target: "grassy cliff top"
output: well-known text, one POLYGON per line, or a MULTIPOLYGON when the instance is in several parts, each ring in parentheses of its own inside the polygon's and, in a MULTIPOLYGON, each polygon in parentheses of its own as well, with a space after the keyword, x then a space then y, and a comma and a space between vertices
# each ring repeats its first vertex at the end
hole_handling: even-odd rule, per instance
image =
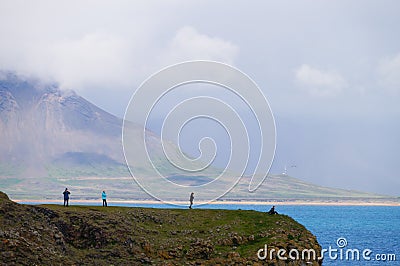
MULTIPOLYGON (((8 265, 114 265, 140 265, 144 264, 163 265, 263 265, 287 265, 282 261, 275 259, 262 261, 257 258, 257 251, 267 244, 269 249, 282 248, 288 250, 295 248, 300 250, 312 248, 319 252, 320 248, 315 237, 303 226, 286 215, 270 215, 261 212, 238 210, 180 209, 166 209, 110 207, 43 205, 39 206, 21 205, 10 201, 6 195, 0 192, 0 247, 2 263, 8 265)), ((302 265, 300 261, 294 261, 292 265, 302 265)), ((320 265, 320 262, 313 261, 312 265, 320 265)))

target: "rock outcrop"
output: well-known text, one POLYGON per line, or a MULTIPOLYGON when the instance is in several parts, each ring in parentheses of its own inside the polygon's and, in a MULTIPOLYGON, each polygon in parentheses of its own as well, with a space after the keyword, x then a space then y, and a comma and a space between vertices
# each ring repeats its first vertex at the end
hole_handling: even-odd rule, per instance
MULTIPOLYGON (((321 249, 315 237, 305 228, 286 215, 273 215, 252 211, 241 211, 196 209, 192 210, 174 209, 164 209, 79 206, 64 207, 57 205, 36 206, 22 205, 10 201, 5 193, 0 193, 0 252, 2 265, 141 265, 145 264, 156 265, 305 265, 306 260, 279 260, 276 254, 261 261, 257 256, 257 251, 267 245, 269 250, 276 249, 293 250, 315 249, 318 254, 321 249)), ((318 259, 309 261, 307 265, 322 265, 318 259)))

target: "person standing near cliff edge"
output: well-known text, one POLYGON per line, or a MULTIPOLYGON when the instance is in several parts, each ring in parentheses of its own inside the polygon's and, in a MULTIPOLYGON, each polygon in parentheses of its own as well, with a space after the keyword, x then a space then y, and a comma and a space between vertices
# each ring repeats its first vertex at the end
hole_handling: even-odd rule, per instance
POLYGON ((63 192, 64 198, 64 208, 65 206, 68 207, 69 205, 69 197, 70 191, 68 191, 68 188, 65 188, 65 191, 63 192))
POLYGON ((192 192, 190 196, 190 204, 189 209, 193 209, 192 208, 194 197, 194 193, 192 192))
POLYGON ((105 191, 103 189, 102 195, 102 197, 103 207, 105 207, 103 206, 107 207, 107 201, 106 200, 107 196, 105 191))

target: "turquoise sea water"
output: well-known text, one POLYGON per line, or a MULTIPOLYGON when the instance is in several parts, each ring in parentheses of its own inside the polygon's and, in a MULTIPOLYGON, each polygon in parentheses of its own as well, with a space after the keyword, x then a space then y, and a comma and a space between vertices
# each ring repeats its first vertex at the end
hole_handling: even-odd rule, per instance
MULTIPOLYGON (((281 214, 285 214, 290 216, 302 224, 315 235, 323 248, 329 250, 329 246, 333 250, 330 257, 328 252, 325 253, 323 265, 400 265, 400 207, 366 206, 311 206, 277 205, 276 210, 281 214), (352 253, 348 253, 348 259, 346 259, 346 253, 349 249, 358 251, 360 255, 360 260, 352 260, 352 253), (365 256, 371 260, 364 259, 362 253, 367 249, 372 251, 365 256), (337 239, 341 240, 338 247, 337 239), (340 257, 340 252, 342 252, 342 260, 340 257), (333 259, 336 253, 337 258, 333 259), (346 241, 347 245, 343 246, 346 241)), ((198 207, 201 208, 224 209, 243 209, 261 211, 265 212, 270 209, 271 205, 243 205, 215 204, 198 207)), ((114 204, 110 203, 110 205, 117 206, 167 208, 177 208, 171 205, 157 204, 114 204)))

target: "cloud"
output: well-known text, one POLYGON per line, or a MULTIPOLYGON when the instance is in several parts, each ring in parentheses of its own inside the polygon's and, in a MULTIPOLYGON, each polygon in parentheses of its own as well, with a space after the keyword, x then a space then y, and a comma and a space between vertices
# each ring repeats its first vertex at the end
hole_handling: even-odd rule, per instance
POLYGON ((400 93, 400 53, 392 57, 382 60, 378 66, 377 70, 378 74, 378 85, 379 85, 384 89, 390 92, 391 93, 400 93))
POLYGON ((295 81, 299 84, 301 88, 312 96, 321 97, 327 97, 334 96, 340 93, 347 85, 347 81, 339 74, 335 72, 324 71, 317 68, 312 67, 306 64, 304 64, 295 70, 295 81))
POLYGON ((143 3, 131 1, 122 1, 116 5, 106 1, 89 1, 77 4, 69 1, 61 1, 56 4, 52 1, 39 1, 39 3, 26 3, 22 1, 0 2, 0 36, 8 36, 0 41, 0 70, 11 70, 28 77, 36 77, 46 81, 57 82, 63 89, 72 89, 84 97, 110 112, 122 116, 130 96, 140 83, 152 74, 169 65, 188 60, 199 59, 215 60, 233 64, 239 50, 237 46, 221 36, 209 36, 207 29, 201 33, 194 27, 185 27, 179 16, 172 16, 169 14, 181 14, 185 15, 184 11, 197 9, 201 4, 192 2, 183 6, 180 1, 169 1, 165 3, 154 1, 143 3))
POLYGON ((47 56, 43 55, 42 59, 38 58, 30 62, 42 65, 43 70, 49 74, 65 88, 95 87, 107 85, 114 85, 115 88, 124 87, 132 81, 129 77, 129 72, 132 66, 128 58, 135 56, 130 51, 129 47, 130 45, 129 41, 107 32, 94 32, 86 34, 80 38, 76 39, 61 40, 52 44, 46 52, 47 56))
POLYGON ((5 52, 0 57, 1 61, 0 68, 4 70, 12 70, 28 76, 38 77, 42 79, 56 81, 63 88, 76 90, 81 93, 84 90, 95 90, 106 87, 116 90, 120 90, 133 85, 139 71, 133 71, 138 65, 137 54, 139 53, 134 51, 135 45, 132 40, 106 31, 93 31, 74 38, 66 38, 54 40, 45 43, 38 41, 32 41, 29 47, 17 47, 15 50, 19 52, 17 61, 14 56, 8 56, 5 52))
POLYGON ((186 26, 179 29, 174 37, 170 42, 165 53, 165 61, 173 63, 190 60, 211 60, 218 61, 232 65, 239 51, 239 47, 230 42, 218 37, 211 37, 205 34, 199 33, 194 27, 186 26))
MULTIPOLYGON (((21 6, 11 4, 5 5, 2 11, 0 7, 0 34, 8 37, 0 42, 0 70, 12 70, 28 76, 32 75, 47 80, 56 81, 64 88, 69 88, 88 95, 94 90, 105 89, 119 92, 130 91, 151 74, 170 64, 196 59, 206 59, 220 61, 233 64, 239 50, 238 46, 228 41, 216 36, 211 37, 204 33, 200 33, 193 27, 178 27, 171 25, 162 25, 168 15, 155 10, 156 3, 143 6, 139 4, 129 3, 126 9, 134 10, 143 15, 133 16, 128 12, 102 1, 90 20, 85 13, 73 8, 65 3, 65 13, 56 18, 52 12, 46 12, 52 5, 50 1, 41 8, 35 9, 24 18, 18 11, 21 6), (107 13, 118 14, 118 20, 109 21, 107 13), (142 14, 154 14, 146 17, 142 14), (159 38, 163 35, 168 38, 159 38), (32 21, 28 26, 27 21, 32 21)), ((178 4, 162 7, 169 10, 179 10, 178 4)), ((90 10, 90 4, 86 3, 80 8, 90 10)))
POLYGON ((143 3, 128 1, 121 1, 117 4, 113 4, 108 1, 87 1, 79 4, 68 1, 61 1, 56 4, 51 1, 39 1, 39 3, 26 3, 22 1, 2 1, 0 5, 0 36, 8 36, 0 41, 0 70, 12 70, 28 76, 36 76, 40 78, 59 82, 62 87, 67 87, 88 95, 90 91, 109 90, 113 94, 117 89, 121 94, 131 90, 152 73, 165 66, 160 60, 164 55, 166 51, 171 52, 170 42, 175 36, 177 18, 169 14, 180 13, 182 9, 191 8, 197 4, 191 3, 183 7, 179 1, 169 1, 165 3, 150 1, 143 3), (160 36, 170 36, 169 40, 160 36))

